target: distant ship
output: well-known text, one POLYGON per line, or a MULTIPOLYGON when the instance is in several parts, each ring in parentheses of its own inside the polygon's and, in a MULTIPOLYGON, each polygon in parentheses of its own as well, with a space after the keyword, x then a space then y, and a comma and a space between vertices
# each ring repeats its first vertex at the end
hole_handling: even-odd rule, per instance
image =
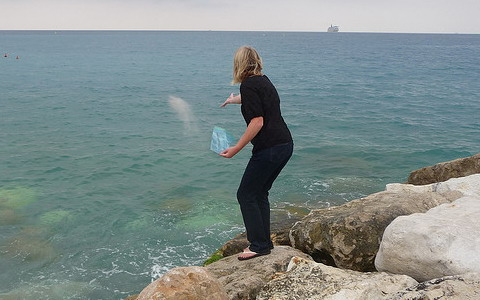
POLYGON ((330 25, 332 26, 328 27, 327 32, 339 32, 339 26, 330 25))

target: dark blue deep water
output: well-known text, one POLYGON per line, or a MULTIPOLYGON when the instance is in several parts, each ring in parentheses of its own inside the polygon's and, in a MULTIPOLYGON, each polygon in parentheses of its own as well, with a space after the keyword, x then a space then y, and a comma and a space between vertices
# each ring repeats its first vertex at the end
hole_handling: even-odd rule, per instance
POLYGON ((308 209, 337 205, 384 189, 385 184, 405 181, 410 171, 439 162, 480 153, 480 35, 242 32, 46 32, 0 31, 0 211, 0 299, 121 299, 135 293, 172 267, 200 264, 224 242, 242 231, 243 227, 235 193, 251 148, 247 148, 231 160, 224 159, 209 150, 211 131, 215 125, 225 128, 238 138, 246 128, 238 106, 218 107, 232 91, 238 93, 238 86, 230 86, 233 53, 241 45, 255 46, 263 57, 266 73, 277 87, 282 100, 283 115, 293 134, 296 146, 294 156, 271 190, 271 201, 274 214, 297 207, 308 209), (184 111, 175 110, 171 99, 183 104, 184 111))

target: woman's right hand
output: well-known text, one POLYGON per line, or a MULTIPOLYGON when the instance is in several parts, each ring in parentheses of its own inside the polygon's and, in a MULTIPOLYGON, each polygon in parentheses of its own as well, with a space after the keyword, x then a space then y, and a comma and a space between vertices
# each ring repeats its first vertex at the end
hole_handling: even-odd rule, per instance
POLYGON ((231 93, 229 97, 226 99, 224 103, 220 105, 220 107, 224 107, 228 104, 241 104, 241 96, 240 94, 236 96, 235 97, 233 93, 231 93))
POLYGON ((235 147, 230 147, 226 149, 220 153, 218 154, 221 156, 225 158, 231 158, 237 154, 240 150, 239 151, 238 147, 234 146, 235 147))

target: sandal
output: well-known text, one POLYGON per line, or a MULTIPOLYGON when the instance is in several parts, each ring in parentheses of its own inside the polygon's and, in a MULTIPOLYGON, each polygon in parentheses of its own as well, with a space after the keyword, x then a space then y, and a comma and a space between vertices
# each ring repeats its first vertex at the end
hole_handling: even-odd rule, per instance
POLYGON ((240 261, 251 259, 260 256, 267 255, 271 253, 270 251, 262 253, 259 253, 251 251, 244 251, 238 256, 238 260, 242 260, 240 261), (248 254, 248 256, 239 256, 243 254, 248 254))

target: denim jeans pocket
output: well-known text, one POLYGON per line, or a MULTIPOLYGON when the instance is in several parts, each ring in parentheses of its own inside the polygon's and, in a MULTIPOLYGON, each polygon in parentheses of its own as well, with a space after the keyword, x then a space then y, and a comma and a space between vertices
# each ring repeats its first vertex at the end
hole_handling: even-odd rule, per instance
POLYGON ((293 143, 288 143, 284 144, 276 145, 275 146, 262 150, 265 152, 263 153, 262 154, 263 158, 271 162, 277 163, 282 162, 289 159, 292 154, 293 150, 293 143))

